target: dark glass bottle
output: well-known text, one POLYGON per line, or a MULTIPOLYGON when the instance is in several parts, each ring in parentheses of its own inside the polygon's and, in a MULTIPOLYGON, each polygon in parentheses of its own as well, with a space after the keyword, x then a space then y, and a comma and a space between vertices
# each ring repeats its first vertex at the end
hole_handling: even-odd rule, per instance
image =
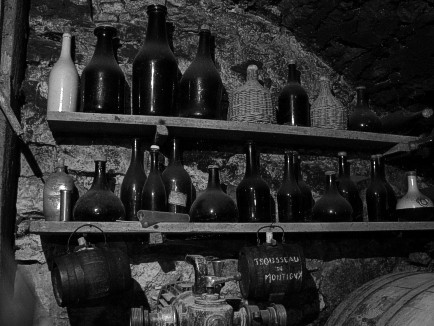
POLYGON ((191 207, 189 214, 192 222, 238 222, 238 213, 237 206, 230 196, 225 193, 220 185, 219 170, 218 166, 212 165, 208 167, 208 173, 209 173, 207 189, 195 199, 191 207))
POLYGON ((345 198, 341 196, 337 188, 336 181, 336 173, 333 171, 328 171, 325 173, 326 179, 326 183, 325 192, 323 196, 316 202, 312 210, 312 220, 316 222, 340 222, 351 221, 351 216, 353 212, 352 208, 350 204, 345 198))
POLYGON ((308 221, 311 219, 312 209, 315 203, 315 201, 313 198, 311 190, 305 181, 304 181, 301 168, 301 161, 299 156, 298 156, 295 162, 295 171, 297 178, 297 182, 300 189, 302 193, 302 220, 304 221, 308 221))
POLYGON ((183 213, 188 214, 192 203, 194 201, 196 192, 189 175, 184 168, 182 161, 182 153, 179 139, 173 138, 170 143, 171 147, 169 157, 169 163, 162 174, 162 178, 166 191, 168 211, 175 213, 183 213))
POLYGON ((184 117, 210 119, 221 119, 221 102, 223 85, 219 74, 212 59, 210 46, 211 38, 210 28, 206 25, 202 25, 200 32, 198 51, 195 58, 182 76, 179 86, 178 99, 177 104, 179 112, 179 116, 184 117))
POLYGON ((310 126, 310 109, 308 96, 305 90, 301 85, 297 73, 296 65, 294 60, 290 60, 288 67, 288 79, 287 83, 280 92, 278 99, 277 120, 277 124, 282 124, 296 126, 310 126))
POLYGON ((77 201, 73 210, 73 220, 78 221, 95 221, 93 222, 124 220, 125 218, 125 209, 120 199, 110 190, 106 175, 106 157, 98 157, 94 159, 95 163, 95 170, 93 182, 91 188, 82 196, 77 201))
POLYGON ((266 182, 261 177, 259 173, 259 156, 256 151, 256 147, 253 141, 248 141, 246 151, 246 168, 245 175, 236 189, 237 206, 238 206, 240 222, 272 222, 273 220, 271 209, 272 205, 271 200, 270 189, 266 182))
POLYGON ((131 161, 123 180, 120 192, 120 197, 126 211, 126 219, 130 221, 138 221, 137 214, 141 207, 141 193, 144 185, 147 178, 144 169, 143 158, 142 143, 140 138, 134 138, 132 142, 131 161))
POLYGON ((132 92, 133 114, 147 115, 168 116, 174 115, 176 95, 178 79, 178 67, 175 56, 170 48, 167 37, 166 24, 166 20, 167 8, 162 5, 151 5, 147 7, 148 19, 148 24, 145 42, 134 59, 132 71, 132 92))
POLYGON ((167 211, 167 205, 166 192, 164 184, 158 166, 159 150, 159 146, 152 144, 150 152, 150 170, 147 178, 142 190, 141 199, 141 209, 153 211, 167 211))
POLYGON ((339 192, 351 205, 353 210, 352 221, 356 221, 359 222, 363 221, 363 203, 360 197, 359 192, 355 183, 351 180, 350 173, 350 165, 347 159, 347 152, 338 152, 338 158, 339 162, 338 163, 339 175, 337 179, 337 184, 339 192))
POLYGON ((125 92, 126 86, 125 77, 116 60, 114 50, 113 38, 117 32, 116 28, 104 25, 95 28, 94 33, 97 37, 97 42, 93 56, 90 62, 84 69, 81 76, 80 95, 80 111, 84 112, 99 113, 124 114, 126 110, 125 105, 125 92))
POLYGON ((381 122, 377 115, 369 108, 366 92, 366 86, 360 86, 356 88, 357 96, 357 103, 353 112, 350 114, 348 122, 348 130, 362 131, 369 132, 379 132, 381 129, 381 122))
POLYGON ((366 191, 366 200, 368 215, 368 220, 372 222, 379 221, 387 221, 389 216, 388 212, 387 191, 381 175, 379 157, 378 155, 371 155, 371 181, 366 191))
POLYGON ((388 181, 387 182, 385 171, 385 160, 383 155, 381 154, 376 154, 379 158, 379 165, 381 177, 383 181, 386 188, 387 193, 388 213, 388 220, 392 221, 396 221, 398 219, 395 215, 396 211, 397 199, 396 195, 392 187, 388 181))
POLYGON ((294 222, 303 221, 302 216, 302 208, 303 196, 297 182, 297 178, 295 172, 295 166, 298 154, 297 152, 289 151, 284 154, 284 174, 283 181, 277 193, 278 212, 279 222, 294 222))

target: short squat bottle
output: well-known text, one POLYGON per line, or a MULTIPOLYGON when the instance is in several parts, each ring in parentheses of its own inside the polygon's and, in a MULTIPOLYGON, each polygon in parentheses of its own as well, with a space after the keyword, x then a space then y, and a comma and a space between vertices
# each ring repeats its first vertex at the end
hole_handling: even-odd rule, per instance
POLYGON ((338 166, 339 174, 337 180, 337 184, 339 192, 351 205, 353 210, 352 219, 354 221, 360 222, 363 221, 363 203, 360 197, 359 192, 356 185, 352 180, 350 176, 350 165, 347 159, 347 152, 338 152, 338 166))
POLYGON ((310 114, 309 99, 305 90, 301 85, 297 73, 296 64, 294 60, 290 60, 288 67, 288 79, 287 83, 280 92, 278 99, 277 119, 277 123, 294 126, 310 126, 310 114))
POLYGON ((169 164, 164 170, 162 174, 162 179, 165 186, 167 199, 168 211, 175 213, 183 213, 188 214, 192 203, 195 198, 196 192, 190 176, 184 168, 182 161, 182 153, 180 141, 178 138, 173 138, 170 142, 169 164))
POLYGON ((151 5, 147 7, 148 23, 145 42, 135 57, 133 62, 132 73, 132 92, 133 114, 160 116, 170 116, 174 114, 178 81, 178 67, 175 56, 170 48, 167 36, 166 23, 167 7, 162 5, 151 5))
POLYGON ((108 183, 106 173, 106 160, 105 156, 99 156, 94 159, 95 163, 95 169, 93 182, 91 188, 82 196, 78 200, 73 211, 73 220, 78 221, 110 222, 125 219, 125 209, 121 201, 111 190, 108 183))
POLYGON ((312 192, 310 188, 304 180, 302 171, 301 166, 301 160, 299 155, 295 162, 295 173, 297 177, 297 182, 302 194, 302 221, 306 222, 311 219, 312 209, 316 201, 313 199, 312 192))
POLYGON ((208 168, 208 184, 206 190, 196 198, 191 207, 189 214, 192 222, 238 222, 238 213, 237 206, 232 198, 223 191, 220 182, 219 171, 219 167, 211 164, 208 168))
POLYGON ((59 159, 56 163, 55 167, 55 171, 46 179, 43 190, 43 211, 45 220, 50 221, 60 221, 60 204, 61 198, 60 194, 61 190, 71 191, 73 194, 76 190, 73 179, 70 175, 66 173, 66 167, 63 159, 59 159))
POLYGON ((211 32, 209 25, 202 25, 199 34, 199 44, 196 56, 181 78, 179 86, 177 106, 179 111, 179 116, 184 117, 211 119, 221 119, 221 102, 223 86, 219 73, 216 68, 211 56, 210 47, 211 32))
POLYGON ((134 138, 132 141, 131 157, 130 164, 127 170, 121 186, 120 195, 121 200, 124 205, 126 212, 126 219, 130 221, 138 221, 137 214, 141 207, 141 193, 144 185, 147 178, 144 170, 143 157, 142 142, 140 138, 134 138))
POLYGON ((50 72, 48 84, 48 92, 47 111, 68 112, 73 112, 77 111, 77 106, 79 83, 79 76, 76 68, 71 56, 71 43, 72 35, 68 32, 63 33, 62 42, 62 46, 60 56, 50 72))
POLYGON ((167 211, 167 205, 166 192, 164 184, 160 173, 158 164, 159 160, 159 146, 155 145, 152 145, 150 151, 150 170, 147 178, 142 190, 141 201, 141 208, 145 210, 156 211, 167 211))
POLYGON ((388 220, 392 221, 396 220, 395 211, 396 211, 397 199, 396 195, 391 185, 387 180, 385 170, 385 159, 383 155, 381 154, 377 154, 377 155, 379 159, 379 166, 381 177, 386 188, 387 193, 388 213, 388 220))
POLYGON ((365 86, 360 86, 356 88, 357 96, 357 103, 355 107, 353 112, 350 114, 348 122, 348 129, 351 130, 369 132, 380 132, 381 128, 381 122, 378 116, 369 108, 365 86))
POLYGON ((434 205, 432 200, 421 192, 420 191, 417 184, 417 178, 416 171, 408 171, 407 174, 408 189, 406 194, 398 200, 396 208, 396 212, 397 216, 400 221, 415 221, 432 220, 434 217, 434 205))
POLYGON ((270 188, 260 175, 259 170, 259 156, 256 150, 255 142, 248 140, 246 150, 246 169, 244 177, 236 189, 237 206, 238 206, 240 222, 273 222, 272 209, 272 198, 270 192, 270 188))
POLYGON ((80 94, 80 111, 85 112, 96 113, 125 114, 125 91, 126 85, 124 73, 119 66, 115 57, 113 39, 118 31, 112 26, 103 25, 95 28, 94 33, 97 37, 97 42, 92 59, 82 72, 80 94))
POLYGON ((297 178, 295 172, 295 166, 298 154, 296 151, 289 151, 284 153, 284 175, 282 183, 277 193, 278 212, 279 222, 297 222, 302 221, 302 208, 303 196, 297 182, 297 178))
POLYGON ((312 220, 316 222, 344 222, 351 221, 351 216, 353 212, 350 204, 345 198, 341 196, 337 188, 336 183, 336 173, 333 171, 328 171, 325 173, 326 179, 326 186, 324 195, 316 202, 313 208, 312 213, 312 220))
POLYGON ((381 175, 379 157, 378 155, 372 155, 370 160, 371 168, 371 180, 369 185, 366 191, 366 200, 368 215, 368 219, 370 222, 383 221, 387 221, 389 218, 389 210, 387 198, 387 190, 381 175))

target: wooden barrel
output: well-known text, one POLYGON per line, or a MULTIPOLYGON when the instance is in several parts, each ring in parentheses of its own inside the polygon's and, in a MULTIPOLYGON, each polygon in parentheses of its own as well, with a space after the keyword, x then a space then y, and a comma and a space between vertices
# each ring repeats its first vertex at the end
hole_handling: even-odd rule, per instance
POLYGON ((268 300, 276 303, 280 303, 292 294, 299 292, 302 287, 303 275, 305 271, 305 260, 301 246, 290 244, 281 244, 273 245, 265 243, 261 245, 253 247, 245 247, 240 251, 238 265, 238 269, 241 274, 240 288, 242 296, 246 299, 261 300, 268 300))
POLYGON ((336 308, 327 322, 325 326, 355 326, 359 325, 392 326, 430 326, 434 325, 434 273, 418 272, 400 272, 386 275, 369 282, 357 289, 336 308))
POLYGON ((54 294, 57 302, 62 307, 104 297, 127 290, 133 283, 129 261, 127 255, 117 248, 101 248, 91 247, 55 258, 51 275, 54 294))

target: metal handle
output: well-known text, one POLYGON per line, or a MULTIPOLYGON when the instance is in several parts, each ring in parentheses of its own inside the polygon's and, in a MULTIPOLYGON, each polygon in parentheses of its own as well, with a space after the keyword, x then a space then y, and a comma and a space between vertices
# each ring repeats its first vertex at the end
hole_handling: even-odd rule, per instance
POLYGON ((259 231, 265 228, 269 228, 271 229, 276 228, 280 228, 280 229, 282 232, 282 236, 281 243, 284 244, 285 242, 284 230, 281 226, 272 224, 268 225, 270 226, 266 226, 260 227, 257 231, 257 245, 260 245, 261 243, 259 237, 259 231))
POLYGON ((86 226, 91 227, 93 227, 97 229, 102 232, 102 233, 104 237, 104 244, 107 245, 106 235, 102 229, 95 225, 91 224, 87 223, 89 224, 84 224, 80 226, 71 233, 68 239, 67 244, 67 251, 68 255, 70 252, 69 245, 70 245, 70 241, 73 235, 80 229, 86 226))

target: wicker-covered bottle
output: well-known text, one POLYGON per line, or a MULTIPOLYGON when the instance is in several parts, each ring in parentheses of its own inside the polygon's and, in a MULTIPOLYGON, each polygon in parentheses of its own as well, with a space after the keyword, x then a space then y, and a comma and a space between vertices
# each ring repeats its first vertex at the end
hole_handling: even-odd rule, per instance
POLYGON ((239 121, 257 123, 276 123, 276 114, 272 104, 272 100, 270 91, 261 85, 258 80, 258 67, 255 65, 249 65, 247 69, 247 75, 245 84, 234 90, 232 94, 228 114, 228 120, 235 121, 239 121))
POLYGON ((316 127, 335 129, 347 129, 347 113, 345 108, 342 104, 338 99, 334 97, 330 89, 329 80, 326 76, 320 76, 320 91, 318 96, 312 105, 311 110, 311 126, 316 127))

